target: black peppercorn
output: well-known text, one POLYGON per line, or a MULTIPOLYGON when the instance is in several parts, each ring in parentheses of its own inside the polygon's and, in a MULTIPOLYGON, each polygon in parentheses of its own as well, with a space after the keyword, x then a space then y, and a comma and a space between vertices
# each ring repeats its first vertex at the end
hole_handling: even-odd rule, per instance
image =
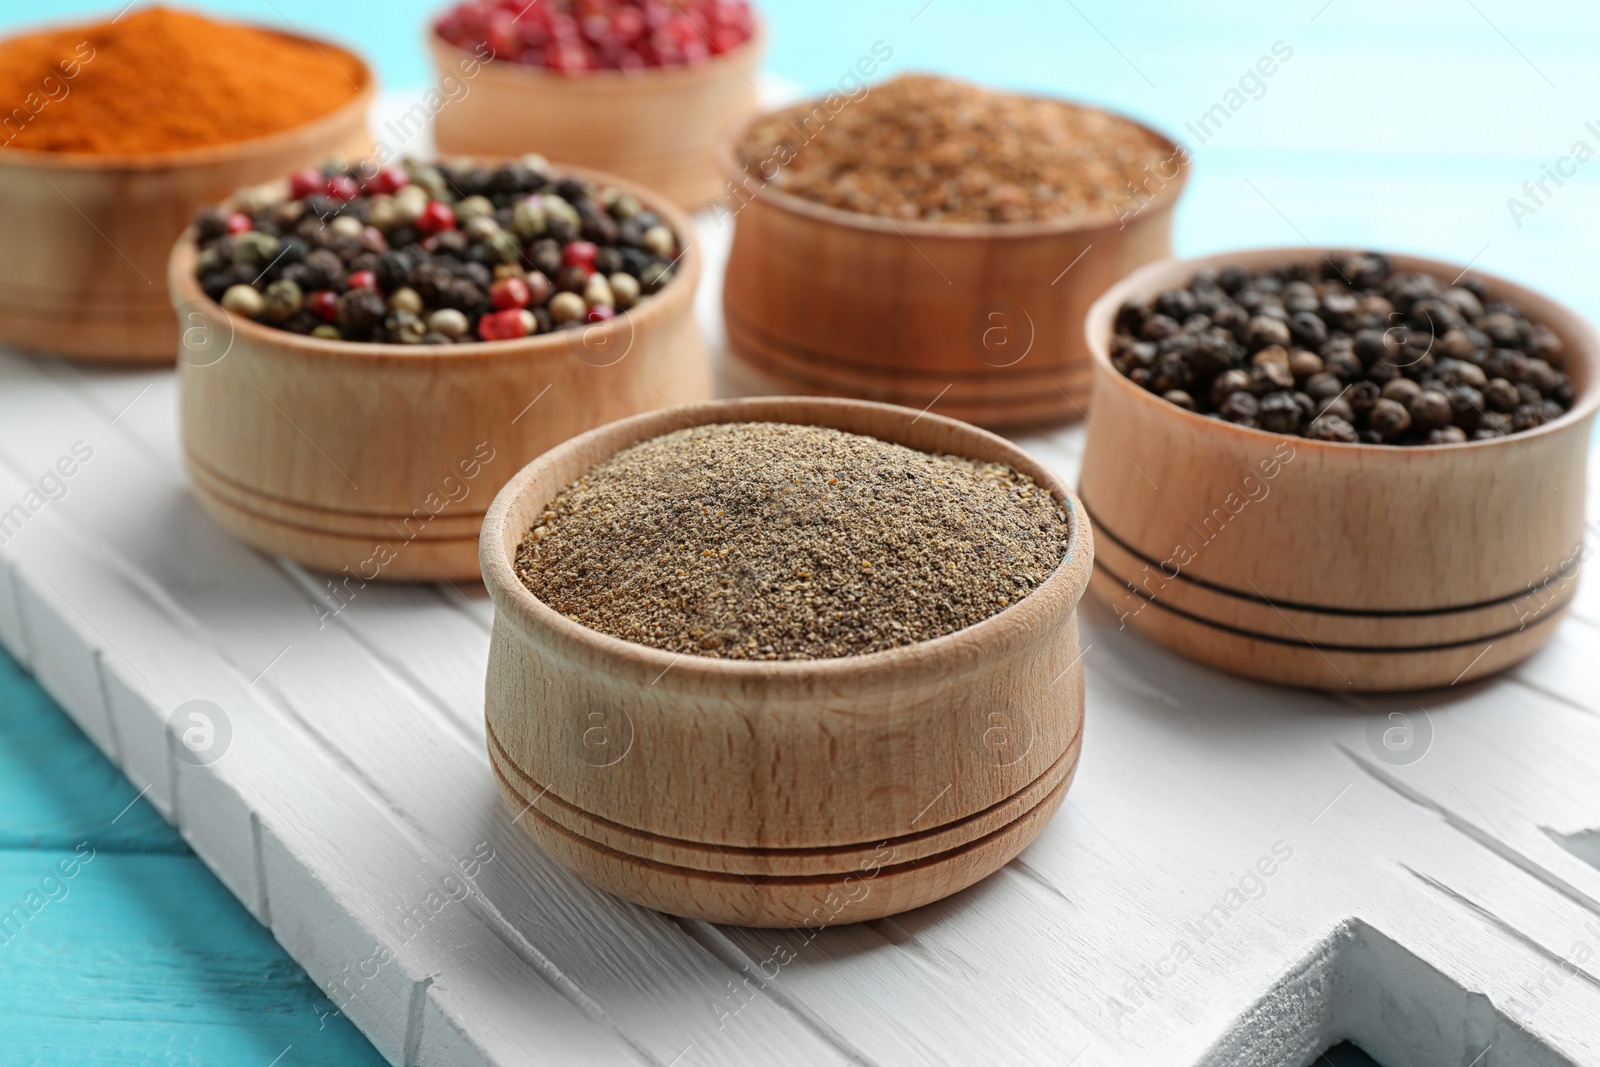
POLYGON ((1247 391, 1238 391, 1228 394, 1218 408, 1219 412, 1229 421, 1236 422, 1253 421, 1259 412, 1261 404, 1254 395, 1247 391))
POLYGON ((1179 389, 1171 389, 1163 393, 1163 399, 1185 410, 1195 411, 1195 403, 1193 398, 1187 391, 1179 389))
POLYGON ((1359 440, 1355 428, 1344 418, 1334 415, 1323 415, 1312 421, 1308 427, 1305 436, 1314 440, 1333 442, 1355 443, 1359 440))
POLYGON ((1413 425, 1417 431, 1425 433, 1450 424, 1455 416, 1450 400, 1441 392, 1433 389, 1423 389, 1407 406, 1413 425))
POLYGON ((1301 409, 1294 395, 1288 392, 1273 392, 1263 397, 1260 402, 1258 421, 1261 428, 1277 433, 1292 434, 1298 430, 1302 417, 1301 409))
POLYGON ((362 340, 370 336, 376 326, 381 325, 386 313, 386 304, 381 295, 369 289, 352 289, 342 295, 337 304, 337 324, 342 335, 348 340, 362 340))
POLYGON ((1377 433, 1383 441, 1390 442, 1397 441, 1405 435, 1411 427, 1411 416, 1406 407, 1395 399, 1380 398, 1373 405, 1367 417, 1368 426, 1377 433))

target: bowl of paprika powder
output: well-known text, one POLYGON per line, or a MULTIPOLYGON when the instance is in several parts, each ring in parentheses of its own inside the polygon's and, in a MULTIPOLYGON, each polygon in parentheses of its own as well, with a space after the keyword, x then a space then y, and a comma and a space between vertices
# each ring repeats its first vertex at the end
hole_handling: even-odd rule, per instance
POLYGON ((261 27, 221 21, 157 6, 135 10, 110 21, 45 29, 0 42, 0 248, 0 341, 28 350, 92 360, 131 363, 172 363, 177 345, 164 277, 171 245, 198 209, 233 191, 332 156, 357 155, 371 146, 365 116, 374 91, 374 78, 364 60, 339 46, 261 27))

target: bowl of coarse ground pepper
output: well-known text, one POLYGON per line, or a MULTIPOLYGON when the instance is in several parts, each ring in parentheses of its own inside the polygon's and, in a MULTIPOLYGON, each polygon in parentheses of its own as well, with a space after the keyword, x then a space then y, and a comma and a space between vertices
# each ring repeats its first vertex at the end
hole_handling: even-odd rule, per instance
POLYGON ((1585 548, 1584 500, 1593 421, 1600 398, 1600 340, 1584 318, 1536 291, 1462 265, 1407 255, 1297 248, 1249 250, 1153 264, 1113 287, 1091 311, 1086 327, 1095 362, 1094 421, 1082 465, 1080 493, 1095 522, 1100 549, 1091 589, 1128 625, 1197 660, 1256 679, 1331 690, 1401 690, 1456 684, 1517 664, 1549 638, 1572 598, 1585 548))
POLYGON ((694 211, 720 194, 721 180, 715 158, 717 142, 729 126, 757 110, 757 80, 765 43, 763 25, 750 3, 739 0, 619 0, 599 6, 570 0, 467 0, 444 11, 431 22, 427 44, 437 67, 447 78, 465 57, 488 58, 468 89, 439 108, 433 123, 439 152, 487 158, 533 152, 618 175, 651 188, 694 211))
POLYGON ((373 93, 373 76, 361 58, 334 44, 161 7, 131 9, 107 22, 50 29, 0 41, 0 248, 0 340, 29 350, 100 360, 170 364, 177 334, 163 279, 168 253, 196 210, 240 188, 331 157, 358 155, 370 146, 365 115, 373 93))
POLYGON ((172 252, 167 276, 182 331, 178 351, 179 409, 185 465, 202 506, 233 533, 261 550, 340 576, 350 593, 373 580, 471 579, 478 574, 478 535, 489 501, 511 474, 553 445, 610 420, 710 396, 710 374, 692 303, 701 268, 687 216, 664 198, 617 178, 528 159, 492 164, 472 161, 336 164, 305 170, 202 211, 172 252))
POLYGON ((740 389, 857 397, 935 409, 989 427, 1016 428, 1082 417, 1092 379, 1080 324, 1091 303, 1117 278, 1170 252, 1171 217, 1187 176, 1188 153, 1165 137, 1123 116, 1065 101, 997 92, 955 80, 918 73, 759 116, 732 133, 719 156, 728 182, 713 217, 735 223, 723 301, 730 350, 750 381, 740 389))
POLYGON ((1075 608, 1088 582, 1094 542, 1081 508, 1056 474, 1009 442, 965 423, 894 406, 839 399, 769 398, 705 403, 614 422, 557 447, 521 471, 498 495, 484 523, 481 566, 496 607, 485 707, 490 754, 504 798, 547 851, 588 880, 624 897, 676 915, 753 926, 816 928, 895 914, 963 890, 1027 847, 1058 807, 1075 772, 1082 737, 1083 681, 1075 608))

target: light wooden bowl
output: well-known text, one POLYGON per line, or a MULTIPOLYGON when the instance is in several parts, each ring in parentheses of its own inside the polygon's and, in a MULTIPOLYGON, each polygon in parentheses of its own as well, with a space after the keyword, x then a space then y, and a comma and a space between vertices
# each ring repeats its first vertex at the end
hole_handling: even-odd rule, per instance
POLYGON ((1083 685, 1075 610, 1093 562, 1092 532, 1068 490, 1048 469, 1008 442, 965 424, 901 408, 853 401, 780 398, 709 403, 615 422, 553 449, 513 478, 489 509, 482 541, 482 570, 496 607, 485 703, 490 753, 505 800, 545 849, 584 878, 625 898, 677 915, 752 926, 828 926, 902 912, 956 892, 1001 867, 1030 843, 1059 805, 1075 770, 1081 743, 1083 685), (858 657, 759 663, 676 655, 592 631, 546 606, 523 585, 514 568, 516 548, 548 501, 592 466, 639 442, 682 427, 732 421, 772 421, 833 427, 914 447, 1009 463, 1055 493, 1073 517, 1068 559, 1033 593, 982 623, 932 641, 858 657))
MULTIPOLYGON (((1092 589, 1125 623, 1188 656, 1231 672, 1273 682, 1335 690, 1397 690, 1449 685, 1498 671, 1530 655, 1549 635, 1575 592, 1583 535, 1586 470, 1594 415, 1600 402, 1600 338, 1583 318, 1539 293, 1474 270, 1495 298, 1511 300, 1566 343, 1562 366, 1579 390, 1574 407, 1559 420, 1498 440, 1416 448, 1321 442, 1235 426, 1183 411, 1134 384, 1112 366, 1108 352, 1116 312, 1127 299, 1185 285, 1200 268, 1239 264, 1249 268, 1322 261, 1317 251, 1297 248, 1244 251, 1150 265, 1114 287, 1091 310, 1086 327, 1095 362, 1095 393, 1079 488, 1100 537, 1092 589)), ((1466 272, 1459 264, 1395 254, 1395 266, 1451 279, 1466 272)))
MULTIPOLYGON (((608 323, 510 341, 408 346, 320 340, 276 329, 225 312, 202 292, 194 277, 195 241, 191 230, 172 251, 168 280, 182 331, 179 358, 180 416, 185 463, 202 506, 233 533, 256 548, 361 582, 373 580, 471 579, 478 575, 478 536, 489 501, 504 482, 544 450, 596 426, 659 407, 702 400, 710 395, 710 373, 692 304, 701 269, 699 251, 688 247, 669 286, 608 323)), ((635 193, 680 235, 693 234, 689 217, 657 195, 610 176, 563 166, 562 171, 635 193)))
MULTIPOLYGON (((718 140, 729 126, 756 110, 758 69, 765 46, 764 28, 758 20, 753 36, 736 50, 698 65, 625 73, 605 70, 570 76, 502 60, 484 63, 464 96, 441 109, 434 119, 435 141, 440 154, 493 158, 533 153, 616 174, 653 189, 687 209, 697 210, 721 193, 721 178, 714 158, 718 140)), ((458 70, 463 59, 476 58, 429 30, 428 47, 438 70, 447 74, 458 70)))
MULTIPOLYGON (((1101 215, 1036 223, 981 225, 902 221, 820 205, 761 184, 741 171, 736 154, 748 122, 723 142, 718 157, 727 179, 741 190, 722 297, 730 352, 764 384, 781 392, 854 397, 923 408, 936 400, 941 413, 993 428, 1019 428, 1079 418, 1087 405, 1092 378, 1080 323, 1091 304, 1109 285, 1136 268, 1169 255, 1172 213, 1188 175, 1184 165, 1127 222, 1101 215)), ((1179 151, 1169 140, 1169 160, 1179 151)))
POLYGON ((364 80, 357 95, 335 111, 307 124, 263 138, 181 152, 132 157, 0 149, 0 284, 0 341, 29 350, 104 362, 171 364, 178 335, 163 280, 172 245, 200 209, 218 202, 241 187, 262 183, 333 157, 359 157, 372 147, 365 118, 374 93, 374 80, 363 63, 364 80))

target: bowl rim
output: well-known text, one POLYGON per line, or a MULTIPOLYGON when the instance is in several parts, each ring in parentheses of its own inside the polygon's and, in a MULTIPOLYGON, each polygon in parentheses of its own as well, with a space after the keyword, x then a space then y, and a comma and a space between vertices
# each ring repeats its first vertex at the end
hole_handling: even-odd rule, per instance
POLYGON ((1411 447, 1357 442, 1331 442, 1236 425, 1177 407, 1131 381, 1111 364, 1109 348, 1117 312, 1130 296, 1167 289, 1204 269, 1237 265, 1252 269, 1303 262, 1316 263, 1335 253, 1363 253, 1375 250, 1340 246, 1251 246, 1194 257, 1168 257, 1145 265, 1119 280, 1091 305, 1084 319, 1085 336, 1098 381, 1138 395, 1138 402, 1159 405, 1164 415, 1181 417, 1194 431, 1230 434, 1247 445, 1292 441, 1296 448, 1330 449, 1329 455, 1412 457, 1512 446, 1562 431, 1592 417, 1600 406, 1600 336, 1586 318, 1555 299, 1505 277, 1477 269, 1473 264, 1460 264, 1416 254, 1377 250, 1399 269, 1458 279, 1470 272, 1485 282, 1494 296, 1519 304, 1532 320, 1556 331, 1566 344, 1562 369, 1572 376, 1573 360, 1582 367, 1581 386, 1571 408, 1560 417, 1526 431, 1490 439, 1411 447))
MULTIPOLYGON (((565 354, 586 330, 564 330, 508 340, 430 345, 407 345, 314 338, 269 326, 227 311, 201 289, 193 267, 198 256, 197 234, 192 223, 178 238, 169 256, 167 277, 169 301, 175 313, 196 303, 212 318, 229 321, 233 332, 256 341, 260 350, 325 359, 333 357, 405 364, 429 360, 469 361, 475 359, 535 358, 565 354)), ((576 176, 632 194, 654 212, 667 220, 677 234, 690 236, 692 242, 682 250, 673 279, 666 288, 608 321, 625 324, 634 332, 649 329, 659 319, 680 313, 693 302, 702 271, 697 232, 689 215, 670 200, 645 187, 608 173, 554 162, 552 169, 562 176, 576 176)), ((269 184, 287 184, 287 177, 269 184)), ((186 365, 180 354, 178 367, 186 365)))
POLYGON ((856 212, 821 204, 775 188, 739 164, 738 145, 753 124, 780 112, 808 103, 820 104, 827 96, 808 98, 746 116, 730 126, 716 145, 715 160, 726 181, 755 200, 762 200, 774 207, 821 223, 904 238, 910 235, 924 238, 962 240, 1015 239, 1091 233, 1132 223, 1147 214, 1157 216, 1173 208, 1187 185, 1194 155, 1186 146, 1155 127, 1116 110, 1062 97, 1005 90, 990 90, 1010 95, 1064 104, 1126 122, 1159 139, 1165 147, 1167 161, 1182 154, 1175 177, 1162 178, 1163 184, 1125 223, 1117 212, 1083 212, 1048 219, 1008 223, 947 223, 924 220, 892 220, 882 214, 856 212), (754 191, 741 184, 744 178, 755 178, 759 185, 754 191))
MULTIPOLYGON (((356 112, 363 122, 377 92, 377 79, 368 59, 344 44, 249 21, 228 18, 219 20, 299 42, 310 42, 316 49, 333 48, 343 52, 357 63, 363 79, 353 96, 337 107, 310 120, 265 135, 244 140, 166 152, 135 155, 58 152, 28 148, 0 148, 0 168, 9 165, 38 170, 56 170, 78 172, 139 172, 173 170, 211 165, 259 154, 268 154, 305 136, 347 123, 356 112)), ((54 29, 65 29, 93 23, 54 23, 6 36, 8 40, 54 29)))
POLYGON ((1087 588, 1093 563, 1093 531, 1087 512, 1063 478, 1038 459, 1005 438, 956 419, 884 403, 843 398, 774 396, 715 400, 647 412, 605 424, 558 445, 527 464, 503 486, 489 506, 480 535, 480 559, 483 578, 497 609, 514 615, 513 625, 551 635, 563 646, 660 676, 670 668, 679 681, 690 684, 714 679, 724 683, 803 683, 897 677, 905 665, 931 665, 941 675, 955 668, 964 651, 1006 634, 1052 634, 1060 616, 1071 616, 1087 588), (671 652, 618 638, 572 620, 538 598, 518 577, 514 555, 526 531, 508 531, 509 516, 532 482, 600 438, 613 437, 623 442, 608 452, 606 459, 629 447, 685 427, 749 421, 828 426, 835 419, 817 420, 817 413, 888 414, 910 427, 925 420, 972 442, 979 442, 1053 492, 1068 515, 1071 531, 1068 550, 1055 569, 1027 595, 975 624, 934 638, 859 655, 801 660, 738 660, 671 652), (811 417, 791 420, 781 416, 804 411, 811 417))
POLYGON ((742 78, 746 77, 740 63, 747 59, 758 63, 765 51, 767 40, 766 21, 755 8, 751 8, 753 22, 751 36, 728 53, 710 57, 704 63, 648 68, 636 71, 606 70, 587 71, 580 74, 562 74, 542 67, 501 60, 497 55, 485 61, 474 52, 441 38, 437 30, 438 19, 456 5, 451 5, 436 10, 424 19, 424 42, 436 60, 447 54, 478 58, 485 72, 502 72, 507 79, 526 78, 528 88, 548 89, 553 86, 588 88, 604 91, 623 91, 640 88, 660 89, 665 82, 695 83, 713 81, 723 74, 717 59, 725 59, 742 78))

